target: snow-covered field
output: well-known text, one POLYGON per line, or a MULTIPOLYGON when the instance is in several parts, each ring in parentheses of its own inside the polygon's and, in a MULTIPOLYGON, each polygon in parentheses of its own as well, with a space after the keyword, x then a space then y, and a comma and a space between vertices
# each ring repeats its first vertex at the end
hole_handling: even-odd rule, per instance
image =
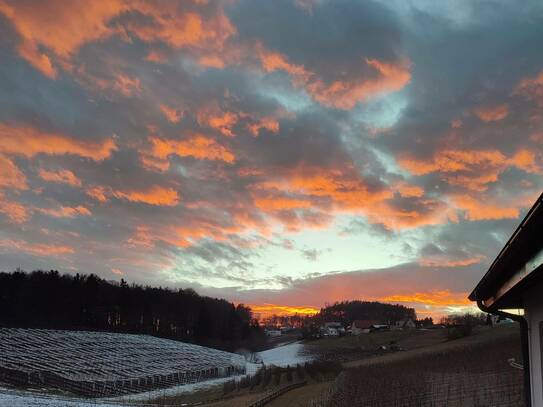
POLYGON ((297 342, 264 351, 259 353, 265 365, 274 365, 282 367, 286 367, 288 365, 293 366, 297 364, 302 364, 311 361, 315 358, 305 350, 305 346, 301 343, 297 342))
MULTIPOLYGON (((162 397, 185 393, 210 387, 233 379, 238 380, 246 375, 229 376, 196 383, 175 386, 169 388, 122 396, 93 399, 82 399, 43 394, 32 392, 0 387, 0 407, 65 407, 90 407, 94 406, 109 407, 117 407, 137 404, 142 405, 151 405, 152 400, 162 397)), ((259 353, 265 365, 274 365, 284 367, 288 365, 292 366, 310 361, 314 359, 305 349, 304 345, 300 343, 292 343, 287 345, 274 348, 259 353)), ((247 374, 254 374, 258 369, 260 365, 247 363, 247 374)))
POLYGON ((245 360, 243 356, 197 345, 149 336, 99 332, 30 329, 0 328, 0 376, 6 383, 23 381, 30 385, 60 389, 83 396, 102 397, 112 396, 169 387, 178 387, 196 382, 245 373, 245 360))
POLYGON ((0 406, 5 407, 94 407, 98 406, 105 407, 118 407, 122 404, 94 401, 87 401, 75 399, 67 399, 56 397, 50 397, 36 394, 21 392, 14 392, 0 388, 0 406))

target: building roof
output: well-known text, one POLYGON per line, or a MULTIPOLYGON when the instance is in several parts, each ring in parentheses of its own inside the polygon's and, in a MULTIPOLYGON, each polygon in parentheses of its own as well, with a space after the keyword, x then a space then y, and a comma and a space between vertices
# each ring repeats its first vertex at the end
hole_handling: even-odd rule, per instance
POLYGON ((364 329, 368 329, 372 327, 374 325, 379 325, 379 322, 374 320, 354 320, 352 326, 353 328, 364 329))
POLYGON ((494 261, 468 298, 473 301, 480 301, 487 307, 493 309, 522 308, 522 292, 537 281, 543 281, 543 239, 541 238, 543 229, 543 194, 541 194, 494 261))

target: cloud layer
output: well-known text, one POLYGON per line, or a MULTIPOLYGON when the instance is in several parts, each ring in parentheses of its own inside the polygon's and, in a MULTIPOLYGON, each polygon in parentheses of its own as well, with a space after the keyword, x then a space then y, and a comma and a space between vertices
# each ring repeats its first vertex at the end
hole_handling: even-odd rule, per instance
POLYGON ((331 301, 354 298, 406 303, 429 315, 467 308, 465 297, 542 189, 543 164, 543 57, 539 50, 543 34, 543 9, 537 1, 517 6, 505 1, 461 3, 452 11, 447 4, 394 2, 316 1, 197 1, 171 2, 157 0, 82 2, 0 0, 0 269, 56 268, 69 272, 94 272, 103 276, 171 286, 194 286, 203 292, 253 304, 262 311, 311 310, 331 301))

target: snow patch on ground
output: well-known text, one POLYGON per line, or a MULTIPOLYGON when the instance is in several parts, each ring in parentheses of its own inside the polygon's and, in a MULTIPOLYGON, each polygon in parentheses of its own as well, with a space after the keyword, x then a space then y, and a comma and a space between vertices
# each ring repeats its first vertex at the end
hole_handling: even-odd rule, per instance
POLYGON ((65 398, 54 396, 41 395, 29 392, 18 392, 0 388, 0 406, 13 407, 95 407, 99 406, 104 407, 120 407, 120 404, 107 403, 94 400, 88 400, 65 398))
POLYGON ((287 365, 294 366, 297 364, 303 364, 311 361, 315 359, 312 355, 308 353, 304 345, 299 342, 297 342, 260 352, 259 353, 265 365, 273 365, 282 367, 286 367, 287 365))

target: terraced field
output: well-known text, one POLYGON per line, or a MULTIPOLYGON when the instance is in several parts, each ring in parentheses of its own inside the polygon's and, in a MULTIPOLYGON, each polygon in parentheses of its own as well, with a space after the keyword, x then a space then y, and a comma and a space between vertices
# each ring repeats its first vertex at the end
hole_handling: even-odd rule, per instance
POLYGON ((98 332, 0 328, 0 381, 22 387, 43 387, 60 390, 89 397, 96 397, 127 394, 174 386, 245 373, 245 361, 242 356, 205 347, 149 336, 98 332))

